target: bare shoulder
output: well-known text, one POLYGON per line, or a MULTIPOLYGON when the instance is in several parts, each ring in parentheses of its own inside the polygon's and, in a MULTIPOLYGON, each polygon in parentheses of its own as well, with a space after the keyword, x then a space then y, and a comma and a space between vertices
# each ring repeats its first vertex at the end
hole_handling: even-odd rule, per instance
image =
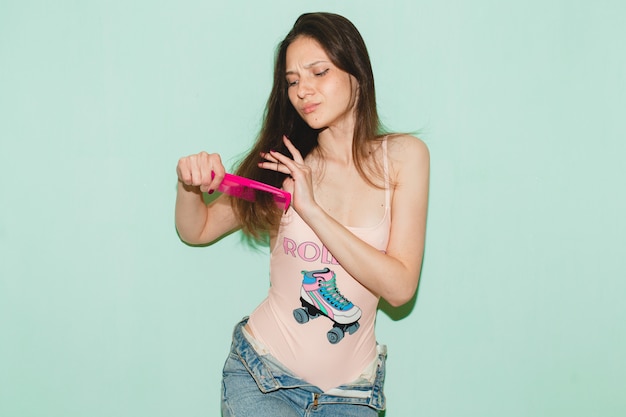
POLYGON ((422 140, 414 136, 406 134, 396 134, 388 136, 388 155, 394 171, 397 173, 404 171, 414 172, 419 171, 428 170, 430 157, 428 148, 422 140))

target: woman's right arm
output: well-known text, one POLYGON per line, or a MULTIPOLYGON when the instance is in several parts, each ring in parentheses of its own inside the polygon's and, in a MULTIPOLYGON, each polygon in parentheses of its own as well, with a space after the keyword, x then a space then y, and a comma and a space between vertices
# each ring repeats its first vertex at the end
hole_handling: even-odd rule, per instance
POLYGON ((175 221, 177 230, 181 239, 190 244, 204 244, 209 243, 238 228, 239 224, 230 203, 228 196, 222 195, 207 205, 203 198, 203 192, 213 193, 223 180, 225 169, 218 154, 209 154, 205 152, 180 158, 177 166, 178 184, 175 211, 175 221))

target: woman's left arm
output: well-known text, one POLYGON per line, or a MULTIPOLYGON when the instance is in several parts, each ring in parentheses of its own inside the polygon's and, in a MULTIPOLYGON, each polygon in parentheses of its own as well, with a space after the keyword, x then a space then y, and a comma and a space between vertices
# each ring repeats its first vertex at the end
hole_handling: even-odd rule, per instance
POLYGON ((392 306, 399 306, 409 301, 413 296, 417 288, 423 258, 428 200, 429 174, 429 153, 425 144, 417 138, 405 135, 390 139, 389 147, 389 157, 394 175, 395 187, 391 204, 391 225, 390 238, 385 254, 360 239, 324 211, 315 201, 312 190, 310 171, 299 158, 299 153, 287 139, 286 143, 294 158, 293 160, 272 151, 272 156, 279 160, 289 171, 293 178, 287 188, 293 188, 294 193, 298 193, 299 207, 295 207, 301 217, 315 232, 324 244, 346 271, 372 292, 382 297, 392 306))

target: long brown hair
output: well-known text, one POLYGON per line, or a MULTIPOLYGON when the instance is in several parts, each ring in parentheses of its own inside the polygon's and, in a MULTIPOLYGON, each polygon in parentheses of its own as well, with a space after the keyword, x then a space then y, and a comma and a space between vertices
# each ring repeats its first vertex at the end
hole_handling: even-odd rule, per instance
MULTIPOLYGON (((288 97, 286 75, 286 54, 288 46, 297 38, 303 36, 316 40, 325 51, 334 65, 340 69, 354 76, 358 83, 355 111, 356 120, 352 148, 352 152, 356 167, 361 176, 371 183, 371 179, 364 169, 364 162, 369 157, 367 142, 380 139, 382 128, 377 111, 375 95, 374 80, 369 56, 365 43, 355 26, 347 18, 331 13, 306 13, 299 17, 291 30, 277 48, 275 60, 273 86, 265 109, 262 127, 253 147, 237 168, 236 174, 279 187, 285 178, 285 174, 259 168, 260 153, 272 149, 290 155, 282 141, 283 134, 289 137, 304 158, 316 148, 319 131, 311 128, 304 122, 293 107, 288 97)), ((257 202, 251 203, 242 199, 233 199, 233 207, 246 235, 257 238, 279 223, 281 212, 267 193, 257 193, 257 202)))

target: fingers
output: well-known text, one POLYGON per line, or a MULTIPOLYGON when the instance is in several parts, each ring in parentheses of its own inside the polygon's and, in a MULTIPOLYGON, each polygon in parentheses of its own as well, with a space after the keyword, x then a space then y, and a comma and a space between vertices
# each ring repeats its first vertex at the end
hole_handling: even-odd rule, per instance
MULTIPOLYGON (((270 151, 268 152, 262 152, 260 155, 262 158, 266 160, 266 162, 272 163, 276 163, 279 162, 278 159, 270 152, 274 152, 275 151, 270 151)), ((276 152, 274 153, 278 154, 280 153, 276 152)))
POLYGON ((304 161, 300 152, 299 151, 293 144, 287 136, 283 135, 283 141, 285 145, 291 154, 293 158, 294 161, 298 163, 303 163, 304 161))
POLYGON ((283 141, 288 150, 291 154, 292 158, 275 151, 271 150, 269 152, 261 153, 261 157, 267 161, 259 163, 259 166, 263 168, 280 172, 290 175, 298 166, 304 165, 304 160, 301 154, 289 139, 283 134, 283 141))
POLYGON ((207 192, 212 193, 221 183, 225 173, 225 169, 221 161, 219 154, 210 154, 206 152, 200 152, 200 153, 181 158, 178 163, 177 168, 177 173, 180 181, 185 185, 198 187, 203 192, 207 192))
POLYGON ((289 158, 275 151, 268 152, 259 154, 267 161, 261 162, 258 165, 259 167, 264 169, 271 170, 283 173, 289 175, 290 173, 290 169, 284 161, 291 161, 289 158))
POLYGON ((282 189, 292 194, 293 195, 294 194, 295 186, 295 182, 294 180, 290 175, 283 180, 282 187, 282 189))

